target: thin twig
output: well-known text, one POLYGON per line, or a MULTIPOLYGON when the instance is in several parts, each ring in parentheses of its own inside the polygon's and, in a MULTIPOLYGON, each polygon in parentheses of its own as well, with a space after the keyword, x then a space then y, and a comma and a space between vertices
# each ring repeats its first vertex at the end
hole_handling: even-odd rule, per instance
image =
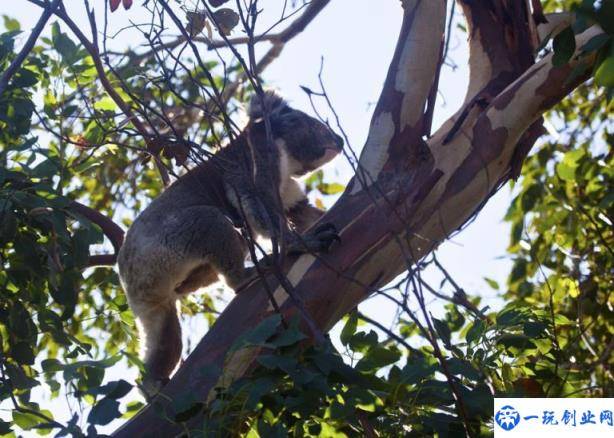
POLYGON ((0 96, 4 93, 10 79, 19 69, 27 56, 31 51, 50 17, 57 8, 61 1, 62 0, 53 0, 53 2, 45 7, 45 9, 31 33, 21 51, 5 71, 0 78, 0 96))

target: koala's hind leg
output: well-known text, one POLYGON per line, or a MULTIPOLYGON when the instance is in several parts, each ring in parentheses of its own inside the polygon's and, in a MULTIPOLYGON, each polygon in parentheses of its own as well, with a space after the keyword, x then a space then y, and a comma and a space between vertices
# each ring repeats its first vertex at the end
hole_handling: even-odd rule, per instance
POLYGON ((175 288, 175 292, 180 295, 185 295, 216 282, 218 279, 218 275, 215 269, 210 264, 206 263, 198 266, 190 272, 185 280, 175 288))
POLYGON ((202 264, 195 268, 186 278, 186 285, 181 285, 176 289, 180 294, 185 290, 193 288, 196 283, 201 282, 201 286, 212 280, 212 271, 223 276, 227 284, 236 291, 238 287, 253 275, 253 270, 245 267, 245 259, 247 252, 247 244, 231 222, 218 208, 203 206, 188 209, 183 213, 191 220, 186 220, 181 233, 185 240, 177 239, 173 244, 181 247, 187 258, 194 262, 201 260, 202 264))
POLYGON ((166 383, 170 375, 180 359, 182 348, 181 331, 176 304, 176 300, 166 300, 162 302, 150 302, 138 299, 131 301, 131 307, 138 319, 139 329, 143 351, 143 359, 146 372, 143 378, 143 389, 147 397, 155 395, 166 383))

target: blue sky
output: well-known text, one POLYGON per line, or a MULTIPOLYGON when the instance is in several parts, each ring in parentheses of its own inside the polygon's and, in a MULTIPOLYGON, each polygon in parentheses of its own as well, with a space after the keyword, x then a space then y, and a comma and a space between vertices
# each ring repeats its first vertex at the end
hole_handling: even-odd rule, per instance
MULTIPOLYGON (((402 15, 400 1, 346 0, 334 0, 304 32, 288 43, 281 56, 262 75, 268 84, 278 89, 297 108, 312 112, 309 102, 300 85, 317 89, 320 60, 324 60, 324 82, 353 148, 359 153, 366 138, 372 111, 381 89, 396 42, 402 15)), ((473 223, 459 234, 441 245, 437 255, 441 262, 468 293, 482 295, 488 304, 497 306, 496 293, 486 285, 482 277, 491 277, 503 285, 510 266, 509 260, 503 258, 508 241, 509 228, 502 220, 510 200, 509 188, 505 187, 492 198, 473 223)), ((440 86, 440 95, 435 116, 435 128, 457 109, 464 97, 467 81, 467 51, 464 34, 457 32, 452 39, 451 56, 459 67, 455 71, 444 66, 440 86)), ((30 30, 41 12, 38 8, 21 0, 17 2, 0 2, 0 15, 6 14, 19 20, 24 30, 30 30)), ((381 299, 371 299, 360 306, 363 312, 388 325, 395 309, 381 299)), ((111 25, 115 30, 127 25, 129 19, 138 22, 145 18, 137 0, 131 11, 112 14, 111 25)), ((339 158, 326 167, 328 179, 346 183, 351 175, 348 164, 339 158)), ((66 2, 78 23, 86 23, 82 2, 71 0, 66 2)), ((130 44, 131 38, 121 34, 112 44, 118 49, 130 44)), ((265 8, 282 3, 265 0, 260 3, 265 8)), ((102 5, 102 0, 91 0, 92 3, 102 5)))

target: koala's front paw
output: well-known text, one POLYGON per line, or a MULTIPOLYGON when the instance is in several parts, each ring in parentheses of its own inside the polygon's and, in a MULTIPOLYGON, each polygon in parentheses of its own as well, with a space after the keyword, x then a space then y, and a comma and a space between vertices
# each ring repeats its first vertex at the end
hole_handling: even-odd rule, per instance
POLYGON ((330 248, 335 241, 340 244, 341 243, 341 239, 334 224, 330 223, 325 223, 316 227, 313 233, 316 240, 319 244, 319 251, 324 252, 328 252, 330 248))
POLYGON ((341 244, 341 240, 334 225, 330 223, 325 223, 318 226, 313 230, 300 237, 289 246, 289 253, 297 254, 309 252, 328 252, 335 241, 341 244))

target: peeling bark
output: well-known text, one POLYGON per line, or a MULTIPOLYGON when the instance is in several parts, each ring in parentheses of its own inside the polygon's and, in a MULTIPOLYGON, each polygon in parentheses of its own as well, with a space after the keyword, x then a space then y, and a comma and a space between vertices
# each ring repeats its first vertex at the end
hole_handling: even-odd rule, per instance
MULTIPOLYGON (((407 150, 421 138, 422 132, 424 111, 434 78, 440 64, 440 44, 444 33, 446 10, 446 2, 442 0, 418 1, 405 1, 403 21, 398 42, 380 98, 374 112, 368 140, 361 156, 359 164, 360 168, 374 179, 386 165, 390 165, 407 156, 407 150)), ((360 190, 360 186, 353 189, 360 190)))

